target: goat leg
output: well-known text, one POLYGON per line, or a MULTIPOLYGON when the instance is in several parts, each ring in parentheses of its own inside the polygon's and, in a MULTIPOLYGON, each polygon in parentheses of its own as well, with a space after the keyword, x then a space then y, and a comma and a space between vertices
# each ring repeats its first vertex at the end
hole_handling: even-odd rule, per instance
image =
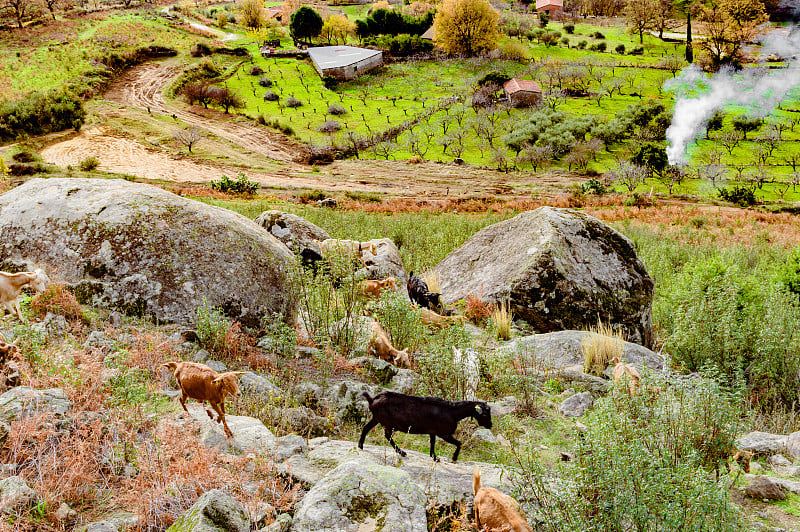
POLYGON ((401 449, 397 445, 394 441, 392 435, 393 433, 393 429, 386 428, 385 431, 385 437, 390 443, 394 449, 399 455, 403 457, 407 456, 407 453, 401 449))
POLYGON ((449 435, 443 436, 444 435, 439 435, 443 440, 456 446, 456 448, 451 461, 456 462, 460 451, 461 443, 456 439, 455 439, 453 435, 449 435))
POLYGON ((188 410, 186 406, 186 401, 188 398, 188 396, 185 391, 181 388, 181 393, 180 402, 183 408, 187 413, 188 415, 188 410))
POLYGON ((373 418, 365 425, 362 431, 358 444, 358 448, 363 450, 363 445, 366 437, 369 432, 379 423, 373 418))
POLYGON ((435 447, 436 435, 434 434, 430 434, 430 455, 433 459, 434 461, 438 462, 439 460, 435 453, 435 447))

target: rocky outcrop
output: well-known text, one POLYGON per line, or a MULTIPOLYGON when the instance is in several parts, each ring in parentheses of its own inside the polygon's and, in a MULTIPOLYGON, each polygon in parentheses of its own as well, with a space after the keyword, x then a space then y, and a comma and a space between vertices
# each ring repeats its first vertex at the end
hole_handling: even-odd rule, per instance
MULTIPOLYGON (((568 330, 542 334, 538 334, 517 338, 499 348, 498 351, 518 356, 532 366, 547 371, 566 370, 575 366, 583 367, 585 361, 583 347, 584 341, 589 338, 592 333, 585 331, 568 330)), ((656 370, 664 370, 664 361, 663 357, 647 348, 631 342, 622 342, 622 355, 623 361, 640 369, 645 368, 656 370)))
POLYGON ((167 531, 171 532, 249 532, 251 523, 248 513, 237 500, 220 490, 216 489, 203 493, 194 505, 179 518, 167 531))
POLYGON ((474 235, 432 270, 441 279, 442 298, 445 303, 451 303, 473 294, 495 302, 509 300, 514 316, 524 320, 541 332, 587 328, 600 320, 624 331, 632 342, 647 346, 652 344, 651 310, 654 284, 629 239, 595 218, 573 210, 542 207, 485 228, 474 235))
POLYGON ((331 238, 325 230, 299 216, 275 210, 267 210, 254 219, 255 223, 261 226, 286 245, 292 251, 298 255, 304 248, 311 248, 319 252, 319 248, 315 241, 321 241, 331 238))
MULTIPOLYGON (((507 474, 500 467, 493 464, 473 462, 461 462, 453 463, 447 458, 451 453, 452 446, 446 449, 442 448, 442 442, 438 443, 441 461, 435 463, 429 455, 405 448, 408 456, 401 458, 388 444, 380 446, 366 444, 363 450, 359 450, 355 442, 332 440, 313 446, 306 456, 296 454, 277 467, 280 472, 309 488, 314 486, 333 469, 346 462, 353 460, 391 466, 406 472, 414 483, 422 490, 429 502, 447 505, 457 502, 471 502, 473 496, 472 487, 472 473, 474 465, 479 465, 482 471, 482 481, 483 485, 508 491, 510 487, 507 483, 507 474)), ((427 438, 418 436, 427 443, 427 438)))
POLYGON ((565 399, 559 406, 559 412, 566 417, 579 417, 584 414, 587 410, 593 406, 594 400, 590 392, 582 392, 565 399))
POLYGON ((424 532, 428 530, 425 510, 426 500, 422 490, 410 479, 409 474, 396 468, 379 465, 373 462, 353 460, 339 465, 318 482, 303 498, 296 513, 291 530, 295 532, 356 532, 364 530, 380 530, 384 532, 424 532))
POLYGON ((121 310, 129 314, 153 316, 163 321, 192 322, 203 299, 246 325, 258 326, 261 316, 290 313, 293 306, 285 288, 291 254, 283 244, 247 218, 228 210, 211 206, 172 194, 156 187, 119 180, 85 179, 34 179, 0 196, 0 268, 38 265, 73 287, 80 302, 121 310))
POLYGON ((786 497, 785 489, 779 481, 767 476, 760 475, 754 477, 748 485, 743 488, 744 493, 749 497, 764 500, 784 500, 786 497))
POLYGON ((758 431, 754 431, 736 440, 735 444, 737 448, 757 454, 775 454, 787 452, 787 448, 788 436, 774 434, 758 431))
POLYGON ((377 253, 373 254, 369 251, 362 252, 362 259, 366 266, 366 278, 379 280, 394 276, 398 282, 398 287, 405 287, 408 277, 401 258, 399 251, 393 241, 387 238, 382 239, 374 239, 367 242, 375 245, 377 253))
POLYGON ((44 412, 53 414, 59 417, 65 417, 72 407, 72 403, 64 391, 58 388, 39 390, 25 386, 17 386, 0 395, 0 419, 8 422, 37 413, 44 412))
MULTIPOLYGON (((195 403, 189 403, 187 407, 191 416, 199 425, 199 439, 205 446, 215 448, 223 452, 238 454, 249 452, 260 454, 272 453, 275 449, 277 444, 277 437, 259 420, 253 417, 226 415, 225 419, 233 434, 233 438, 226 438, 221 424, 211 420, 203 407, 195 403)), ((185 416, 183 410, 178 416, 185 416)))
POLYGON ((38 500, 37 494, 25 481, 22 477, 16 476, 11 476, 0 481, 0 514, 13 513, 35 505, 38 500))

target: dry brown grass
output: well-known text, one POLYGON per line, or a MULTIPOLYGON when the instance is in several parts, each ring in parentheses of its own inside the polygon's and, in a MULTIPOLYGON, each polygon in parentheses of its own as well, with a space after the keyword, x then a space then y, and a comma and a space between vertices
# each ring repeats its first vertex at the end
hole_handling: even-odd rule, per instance
POLYGON ((31 300, 30 307, 35 317, 42 318, 49 312, 54 314, 61 315, 70 320, 78 320, 88 324, 89 321, 83 308, 78 302, 73 293, 62 283, 49 286, 44 292, 35 295, 31 300))
POLYGON ((441 281, 440 276, 436 272, 428 272, 424 273, 421 277, 428 287, 428 291, 436 293, 441 293, 441 281))
POLYGON ((598 321, 598 325, 591 327, 589 336, 585 338, 582 345, 584 357, 584 373, 602 376, 610 361, 615 357, 623 358, 623 345, 624 339, 621 331, 614 331, 609 324, 608 326, 598 321))
POLYGON ((466 295, 465 301, 464 316, 470 321, 478 325, 485 324, 487 320, 491 317, 496 308, 496 306, 491 302, 486 302, 481 299, 480 296, 473 294, 466 295))

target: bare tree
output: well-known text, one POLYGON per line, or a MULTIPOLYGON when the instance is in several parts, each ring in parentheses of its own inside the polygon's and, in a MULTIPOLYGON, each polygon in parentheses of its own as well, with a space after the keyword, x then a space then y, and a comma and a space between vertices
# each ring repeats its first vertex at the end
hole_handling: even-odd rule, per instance
POLYGON ((648 173, 646 168, 634 164, 627 161, 619 161, 616 169, 611 171, 609 177, 612 182, 616 182, 628 189, 629 192, 634 192, 637 187, 645 182, 648 173))
POLYGON ((192 128, 181 130, 176 130, 173 134, 173 139, 186 146, 189 153, 192 153, 192 146, 199 141, 202 137, 200 130, 196 127, 190 127, 192 128))
POLYGON ((743 138, 743 134, 736 130, 732 130, 723 133, 719 138, 719 141, 728 153, 730 155, 732 155, 732 151, 737 147, 743 138))
POLYGON ((0 0, 0 13, 13 19, 17 22, 18 28, 23 29, 23 23, 32 17, 38 10, 38 4, 33 0, 0 0))
POLYGON ((379 142, 375 143, 373 147, 373 151, 377 156, 382 157, 387 160, 396 150, 398 146, 396 142, 392 139, 386 139, 379 142))
POLYGON ((553 162, 553 151, 551 146, 536 146, 526 145, 523 150, 517 158, 519 163, 530 163, 534 171, 538 171, 539 168, 545 169, 553 162))

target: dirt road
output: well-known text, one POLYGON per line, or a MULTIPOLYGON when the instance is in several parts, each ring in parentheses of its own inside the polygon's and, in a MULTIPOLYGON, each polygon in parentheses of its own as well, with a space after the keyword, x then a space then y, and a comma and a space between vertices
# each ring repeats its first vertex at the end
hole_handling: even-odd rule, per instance
POLYGON ((290 162, 302 150, 302 146, 284 136, 252 123, 235 121, 232 117, 216 118, 207 114, 202 115, 175 107, 168 106, 161 93, 174 77, 180 73, 181 66, 174 62, 149 62, 131 69, 116 80, 105 94, 105 98, 114 102, 152 112, 170 116, 175 115, 181 122, 206 130, 254 152, 276 160, 290 162))

